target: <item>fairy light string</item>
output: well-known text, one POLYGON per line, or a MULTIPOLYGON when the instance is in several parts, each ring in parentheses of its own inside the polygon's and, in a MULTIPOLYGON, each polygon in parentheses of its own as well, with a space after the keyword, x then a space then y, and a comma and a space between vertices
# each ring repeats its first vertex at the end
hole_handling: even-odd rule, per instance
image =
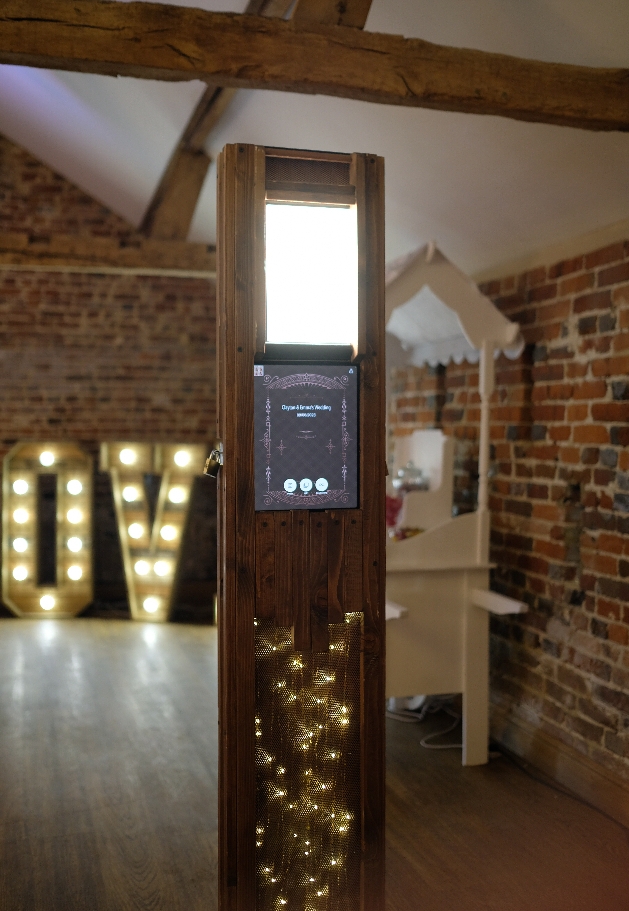
POLYGON ((359 734, 361 613, 347 614, 344 623, 329 625, 330 643, 328 653, 302 653, 293 650, 290 628, 277 628, 272 620, 257 620, 255 627, 256 655, 256 847, 258 908, 295 911, 351 911, 359 890, 360 858, 360 743, 359 734))

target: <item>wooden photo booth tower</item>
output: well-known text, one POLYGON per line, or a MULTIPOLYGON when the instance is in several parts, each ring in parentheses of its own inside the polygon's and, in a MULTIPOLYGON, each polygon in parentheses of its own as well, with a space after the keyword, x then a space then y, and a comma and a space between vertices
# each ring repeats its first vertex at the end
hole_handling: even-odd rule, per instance
POLYGON ((219 474, 219 550, 220 898, 222 911, 380 911, 384 905, 384 539, 385 429, 383 160, 373 155, 309 152, 239 145, 226 145, 218 161, 218 294, 219 436, 223 445, 223 465, 219 474))

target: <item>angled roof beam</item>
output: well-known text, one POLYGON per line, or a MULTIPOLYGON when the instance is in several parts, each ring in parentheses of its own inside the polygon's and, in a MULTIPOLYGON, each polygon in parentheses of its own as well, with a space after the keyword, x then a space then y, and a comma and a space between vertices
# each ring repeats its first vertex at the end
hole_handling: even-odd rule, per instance
POLYGON ((0 10, 0 63, 167 80, 201 79, 221 86, 277 90, 351 98, 379 103, 483 114, 596 130, 629 130, 629 69, 596 68, 532 61, 493 53, 435 45, 424 41, 336 26, 303 26, 278 19, 208 12, 191 8, 144 2, 121 3, 98 0, 12 0, 3 0, 0 10))
MULTIPOLYGON (((217 126, 238 90, 211 85, 207 87, 196 106, 170 158, 158 185, 150 201, 140 226, 140 231, 146 235, 166 239, 183 239, 187 237, 207 172, 211 164, 211 159, 204 149, 205 141, 217 126)), ((283 17, 290 7, 292 0, 250 0, 244 14, 283 17)))

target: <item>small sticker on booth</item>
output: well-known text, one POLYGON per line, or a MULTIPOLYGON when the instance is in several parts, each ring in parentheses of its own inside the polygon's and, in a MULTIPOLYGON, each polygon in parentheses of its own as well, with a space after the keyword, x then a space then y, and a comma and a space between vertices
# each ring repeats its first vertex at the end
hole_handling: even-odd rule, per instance
POLYGON ((254 365, 254 377, 263 377, 264 375, 264 365, 254 365))

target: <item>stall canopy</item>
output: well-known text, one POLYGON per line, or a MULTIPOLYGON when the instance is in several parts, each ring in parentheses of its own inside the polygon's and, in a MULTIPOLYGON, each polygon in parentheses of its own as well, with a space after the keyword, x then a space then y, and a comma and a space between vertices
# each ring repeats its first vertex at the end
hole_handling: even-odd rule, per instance
POLYGON ((519 357, 524 345, 517 323, 512 322, 500 313, 488 297, 481 293, 475 283, 455 266, 431 243, 390 266, 388 270, 386 296, 387 367, 446 364, 450 361, 477 363, 484 342, 494 349, 495 356, 502 352, 512 358, 519 357))

